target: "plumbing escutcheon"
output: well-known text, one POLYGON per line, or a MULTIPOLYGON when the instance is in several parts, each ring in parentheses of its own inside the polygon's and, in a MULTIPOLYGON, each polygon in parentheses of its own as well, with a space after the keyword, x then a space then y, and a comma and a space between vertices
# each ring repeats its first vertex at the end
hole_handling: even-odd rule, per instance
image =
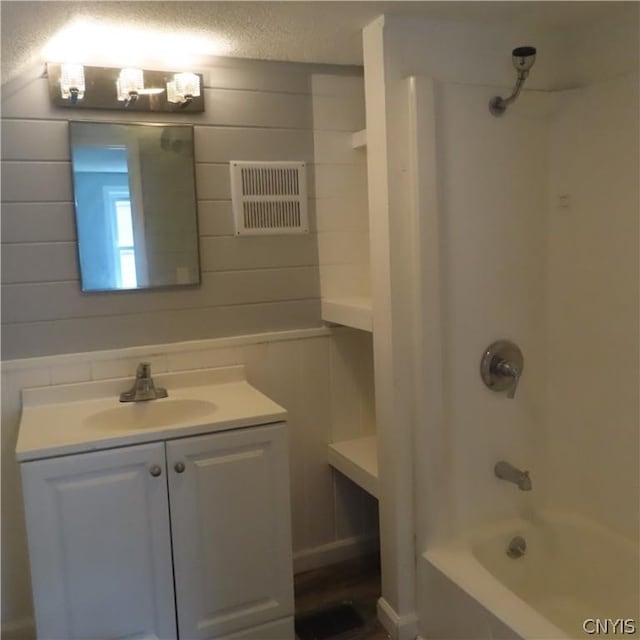
POLYGON ((480 372, 483 381, 488 388, 495 392, 509 391, 512 398, 523 369, 523 354, 517 345, 507 340, 498 340, 490 345, 483 354, 480 365, 480 372))

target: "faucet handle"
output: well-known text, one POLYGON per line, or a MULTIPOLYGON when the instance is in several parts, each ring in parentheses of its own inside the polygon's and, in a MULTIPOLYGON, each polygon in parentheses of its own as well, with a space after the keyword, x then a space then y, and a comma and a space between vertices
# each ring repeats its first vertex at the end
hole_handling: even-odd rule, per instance
POLYGON ((513 400, 523 369, 523 355, 518 346, 508 340, 500 340, 490 344, 483 354, 480 365, 480 371, 482 379, 486 386, 493 391, 507 391, 507 397, 513 400))
POLYGON ((515 396, 516 390, 521 374, 521 367, 519 367, 505 359, 502 359, 495 355, 491 362, 490 369, 495 375, 502 376, 508 379, 511 378, 511 384, 508 389, 507 397, 512 400, 515 396))
POLYGON ((507 393, 507 398, 514 399, 521 374, 521 369, 516 367, 512 367, 512 384, 507 393))
POLYGON ((151 377, 151 362, 139 362, 136 372, 136 378, 140 379, 141 378, 147 378, 151 377))

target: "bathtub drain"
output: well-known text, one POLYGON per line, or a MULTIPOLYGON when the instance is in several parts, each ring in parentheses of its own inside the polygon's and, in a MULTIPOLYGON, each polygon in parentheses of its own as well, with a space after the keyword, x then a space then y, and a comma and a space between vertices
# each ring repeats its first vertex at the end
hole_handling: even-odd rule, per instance
POLYGON ((522 557, 526 551, 526 542, 524 538, 520 536, 516 536, 511 540, 509 544, 506 552, 509 557, 515 559, 522 557))

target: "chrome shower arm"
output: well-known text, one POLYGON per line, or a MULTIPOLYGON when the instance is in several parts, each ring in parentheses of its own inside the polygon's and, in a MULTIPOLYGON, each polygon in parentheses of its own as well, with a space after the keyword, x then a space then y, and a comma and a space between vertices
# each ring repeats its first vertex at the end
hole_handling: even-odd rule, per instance
POLYGON ((493 100, 499 101, 502 109, 505 110, 510 104, 516 100, 520 93, 526 79, 528 75, 528 71, 519 73, 516 84, 510 96, 503 98, 497 95, 493 100))
POLYGON ((512 55, 512 62, 518 74, 516 84, 512 92, 508 97, 494 96, 489 103, 489 108, 492 115, 496 116, 500 116, 505 112, 507 107, 517 99, 528 76, 529 72, 535 61, 536 55, 536 49, 533 47, 519 47, 513 50, 512 55))

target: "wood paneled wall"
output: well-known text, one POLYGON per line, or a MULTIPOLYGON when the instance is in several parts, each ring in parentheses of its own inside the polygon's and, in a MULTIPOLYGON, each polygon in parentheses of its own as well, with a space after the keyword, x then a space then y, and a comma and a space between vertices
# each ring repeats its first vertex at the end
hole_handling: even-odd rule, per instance
POLYGON ((314 149, 316 181, 316 188, 321 194, 315 197, 321 298, 370 297, 370 270, 366 149, 352 149, 352 134, 365 128, 364 93, 364 80, 360 78, 315 74, 312 79, 312 100, 314 115, 314 149), (347 133, 340 128, 339 113, 351 113, 353 128, 347 133), (336 180, 335 167, 340 167, 340 182, 336 180), (355 112, 359 105, 361 109, 360 119, 355 112), (330 106, 327 96, 331 96, 330 106), (322 189, 325 184, 330 188, 322 189))
POLYGON ((14 454, 21 408, 20 393, 22 388, 123 377, 123 388, 134 374, 137 363, 142 360, 150 361, 155 374, 240 364, 245 365, 248 381, 287 409, 291 483, 292 538, 295 570, 301 571, 365 553, 375 548, 377 531, 377 502, 327 464, 327 443, 357 437, 370 433, 373 426, 373 355, 371 334, 346 328, 320 328, 121 349, 2 362, 1 434, 2 438, 2 484, 1 517, 3 556, 1 577, 2 611, 2 638, 26 640, 34 637, 25 528, 18 466, 14 454))
MULTIPOLYGON (((205 70, 207 111, 201 115, 161 117, 163 121, 192 122, 195 127, 199 226, 203 284, 196 288, 103 294, 81 294, 76 255, 67 119, 125 120, 127 113, 56 110, 49 107, 46 80, 37 77, 21 88, 2 86, 2 358, 2 537, 4 546, 2 572, 2 636, 18 638, 33 636, 26 544, 18 470, 14 457, 22 388, 133 375, 138 360, 150 360, 156 373, 245 363, 250 382, 289 409, 289 440, 292 480, 292 529, 297 571, 327 563, 370 549, 377 532, 376 502, 326 463, 326 443, 369 433, 373 427, 373 372, 371 334, 345 329, 311 329, 320 325, 317 233, 344 229, 366 190, 363 161, 350 148, 351 132, 364 127, 364 104, 360 69, 229 60, 222 66, 205 70), (307 236, 234 238, 227 163, 232 160, 305 160, 308 164, 312 233, 307 236)), ((132 121, 156 120, 152 114, 133 114, 132 121)))
POLYGON ((314 137, 326 144, 335 132, 361 129, 365 107, 356 92, 350 100, 332 90, 311 99, 312 74, 343 74, 346 92, 359 69, 230 60, 226 65, 205 70, 206 111, 202 114, 155 114, 57 109, 49 104, 47 80, 38 76, 20 88, 2 87, 2 358, 9 359, 307 327, 320 325, 318 258, 315 216, 315 198, 348 198, 354 183, 362 180, 362 168, 330 162, 314 164, 314 137), (67 119, 193 122, 194 126, 202 280, 201 287, 156 291, 82 294, 80 287, 76 248, 67 119), (233 232, 228 164, 229 160, 302 160, 309 163, 308 175, 312 231, 309 235, 235 238, 233 232))

